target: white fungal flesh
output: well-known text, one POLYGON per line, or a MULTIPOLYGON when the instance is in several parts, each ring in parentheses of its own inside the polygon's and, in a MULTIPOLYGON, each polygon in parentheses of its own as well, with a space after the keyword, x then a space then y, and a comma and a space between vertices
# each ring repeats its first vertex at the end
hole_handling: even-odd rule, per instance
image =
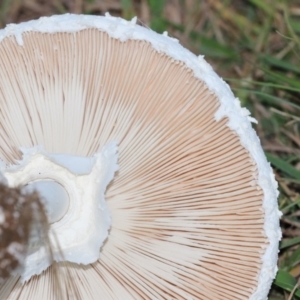
MULTIPOLYGON (((112 139, 119 141, 120 169, 106 196, 112 215, 112 228, 107 242, 102 249, 101 258, 92 268, 78 269, 71 268, 72 275, 84 283, 82 289, 78 291, 83 299, 96 299, 101 294, 104 299, 231 299, 265 300, 276 271, 278 243, 280 237, 277 182, 261 148, 259 140, 250 123, 255 121, 235 97, 228 86, 201 56, 197 57, 165 34, 161 35, 137 25, 135 20, 127 21, 109 16, 103 17, 71 15, 67 14, 9 26, 0 32, 0 100, 1 110, 0 155, 5 162, 13 162, 19 155, 15 149, 42 144, 48 152, 71 153, 75 155, 90 156, 112 139)), ((51 268, 37 279, 33 278, 39 299, 47 299, 43 285, 51 276, 51 268)), ((12 300, 20 294, 30 297, 30 286, 16 286, 11 295, 12 300)), ((17 279, 12 279, 2 291, 9 293, 17 279)))
MULTIPOLYGON (((117 147, 115 143, 110 143, 100 152, 91 157, 81 157, 63 154, 48 154, 40 146, 23 150, 23 159, 16 165, 10 166, 2 171, 10 187, 28 186, 33 185, 30 189, 34 188, 40 192, 52 222, 49 235, 54 261, 67 261, 79 264, 89 264, 95 262, 99 257, 101 246, 107 237, 111 222, 110 214, 104 196, 105 191, 117 168, 117 147)), ((36 245, 40 237, 32 235, 26 260, 23 267, 22 280, 26 281, 48 268, 53 261, 46 245, 36 245)))

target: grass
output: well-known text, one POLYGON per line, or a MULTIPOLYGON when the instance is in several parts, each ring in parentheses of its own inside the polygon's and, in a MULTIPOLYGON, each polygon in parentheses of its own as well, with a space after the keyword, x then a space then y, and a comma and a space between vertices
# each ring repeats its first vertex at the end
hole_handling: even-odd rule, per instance
POLYGON ((220 75, 226 79, 243 105, 248 107, 259 123, 255 128, 268 158, 274 168, 280 189, 279 206, 283 213, 281 223, 283 239, 280 245, 279 270, 269 296, 269 300, 300 299, 300 290, 297 285, 300 275, 300 172, 300 50, 300 5, 298 0, 205 0, 118 0, 112 1, 83 0, 23 1, 3 0, 0 4, 0 27, 11 22, 18 22, 47 15, 69 12, 78 13, 101 14, 108 10, 113 15, 129 18, 137 15, 142 23, 159 32, 168 31, 170 35, 179 39, 182 44, 197 54, 204 54, 220 75))

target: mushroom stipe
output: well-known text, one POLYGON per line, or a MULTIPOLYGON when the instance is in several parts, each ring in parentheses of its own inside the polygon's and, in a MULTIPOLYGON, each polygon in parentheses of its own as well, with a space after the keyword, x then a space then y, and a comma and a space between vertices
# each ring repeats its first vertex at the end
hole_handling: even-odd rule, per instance
MULTIPOLYGON (((277 270, 278 242, 280 238, 277 183, 250 122, 255 122, 246 109, 242 108, 228 86, 202 58, 194 55, 165 33, 161 35, 136 24, 136 18, 130 21, 112 17, 108 14, 103 16, 66 15, 47 17, 17 25, 8 25, 0 34, 0 169, 3 175, 10 173, 22 183, 20 172, 32 162, 32 176, 23 185, 34 183, 38 188, 41 180, 50 181, 50 190, 41 188, 50 198, 59 183, 67 192, 67 200, 52 222, 46 224, 46 234, 39 238, 50 245, 51 233, 60 238, 60 228, 66 228, 66 238, 72 241, 66 245, 59 241, 62 261, 35 269, 25 278, 27 256, 22 249, 25 270, 18 269, 18 262, 11 261, 11 266, 1 268, 4 259, 0 257, 0 274, 6 278, 0 289, 0 299, 202 299, 221 300, 247 299, 256 300, 265 299, 277 270), (101 241, 88 241, 88 234, 77 237, 77 231, 86 224, 101 234, 101 241), (82 220, 75 214, 71 207, 91 203, 90 215, 82 220), (98 192, 88 194, 79 204, 71 197, 69 184, 81 195, 95 188, 98 192), (48 161, 53 171, 40 174, 43 159, 48 161), (92 182, 85 181, 95 167, 100 175, 92 182), (72 217, 77 220, 76 227, 66 225, 72 217), (59 296, 54 291, 55 283, 59 282, 59 296), (107 220, 97 225, 94 220, 107 220), (64 178, 73 178, 68 184, 64 178), (85 264, 80 258, 88 258, 85 264), (100 227, 105 223, 109 229, 100 227)), ((6 191, 13 194, 17 202, 24 186, 13 186, 11 177, 7 177, 2 190, 0 218, 6 209, 6 191)), ((42 197, 30 193, 20 197, 38 199, 33 203, 44 203, 42 197)), ((0 232, 2 250, 8 248, 4 230, 0 232)), ((22 237, 24 247, 30 240, 28 235, 22 237)), ((51 260, 59 260, 53 250, 51 260)), ((39 249, 31 247, 31 252, 38 253, 39 249)), ((37 222, 31 222, 34 231, 37 222)), ((47 209, 42 215, 47 219, 47 209)))

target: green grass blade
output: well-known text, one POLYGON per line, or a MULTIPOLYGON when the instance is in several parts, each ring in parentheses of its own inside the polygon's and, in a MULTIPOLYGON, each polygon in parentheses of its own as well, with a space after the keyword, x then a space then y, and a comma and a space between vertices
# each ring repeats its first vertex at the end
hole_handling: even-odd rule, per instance
POLYGON ((132 0, 121 0, 122 12, 122 14, 123 18, 128 19, 130 19, 135 16, 135 13, 133 9, 133 5, 132 0))
POLYGON ((298 263, 299 265, 300 259, 300 245, 292 254, 289 258, 287 263, 285 264, 290 268, 291 268, 297 265, 298 263))
POLYGON ((232 88, 235 91, 246 91, 250 94, 254 94, 259 96, 263 99, 272 104, 277 104, 281 105, 286 104, 290 106, 299 110, 300 110, 300 105, 298 105, 292 102, 282 98, 268 94, 258 91, 254 91, 250 89, 232 88))
POLYGON ((261 82, 253 80, 245 79, 226 78, 222 78, 226 81, 229 82, 236 82, 241 83, 241 86, 244 83, 248 85, 255 85, 265 87, 272 87, 278 89, 290 91, 299 92, 300 94, 300 92, 299 88, 295 88, 288 86, 278 84, 270 82, 261 82))
POLYGON ((165 21, 163 16, 163 12, 165 5, 165 0, 159 0, 161 1, 153 0, 148 0, 149 8, 151 12, 152 17, 151 19, 150 26, 154 31, 161 32, 165 31, 166 27, 166 21, 165 21))
POLYGON ((283 70, 295 72, 299 74, 300 73, 300 69, 299 67, 288 62, 283 60, 280 60, 272 56, 268 55, 261 55, 260 57, 263 61, 264 62, 272 66, 274 66, 283 69, 283 70))
POLYGON ((291 210, 293 208, 296 206, 299 206, 294 209, 299 209, 300 202, 300 198, 299 200, 295 201, 281 209, 281 210, 283 214, 288 214, 291 210))
MULTIPOLYGON (((279 270, 275 279, 274 284, 279 287, 282 288, 287 291, 291 292, 296 284, 296 279, 287 272, 283 270, 279 270)), ((298 288, 295 292, 294 296, 296 296, 300 297, 300 291, 298 288)))
MULTIPOLYGON (((260 0, 250 0, 251 3, 255 5, 260 9, 267 13, 267 14, 272 16, 274 13, 274 8, 275 6, 270 5, 264 1, 260 0)), ((275 2, 277 1, 272 0, 275 2)))
POLYGON ((195 41, 199 46, 199 53, 206 55, 207 55, 212 58, 234 59, 239 59, 239 54, 231 47, 229 47, 220 43, 213 38, 210 38, 206 36, 200 34, 196 32, 192 31, 190 34, 191 39, 195 41))
POLYGON ((281 242, 280 245, 280 249, 284 249, 298 244, 300 243, 300 237, 294 237, 296 238, 289 239, 281 242))
POLYGON ((279 84, 285 83, 291 86, 292 87, 299 89, 300 92, 300 82, 298 79, 290 78, 284 74, 284 75, 278 72, 276 72, 276 73, 263 68, 261 69, 268 75, 266 79, 268 79, 268 77, 276 82, 281 83, 279 84))
POLYGON ((277 168, 287 174, 297 179, 300 179, 300 172, 288 163, 281 159, 270 154, 271 153, 266 153, 266 156, 269 161, 277 168))

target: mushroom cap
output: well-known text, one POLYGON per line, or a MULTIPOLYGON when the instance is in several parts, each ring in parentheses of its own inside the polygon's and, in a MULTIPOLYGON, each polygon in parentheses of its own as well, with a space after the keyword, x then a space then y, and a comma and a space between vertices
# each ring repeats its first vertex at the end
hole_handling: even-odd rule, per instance
MULTIPOLYGON (((87 266, 65 263, 56 264, 40 275, 32 278, 22 286, 18 276, 12 276, 0 289, 1 298, 16 299, 51 299, 48 286, 53 278, 54 268, 59 268, 61 274, 71 274, 82 299, 123 299, 265 299, 277 270, 278 242, 280 238, 277 183, 250 122, 254 121, 233 94, 229 87, 213 70, 202 56, 198 57, 182 47, 177 40, 136 25, 136 18, 130 21, 112 17, 108 14, 104 17, 65 14, 60 16, 45 17, 17 25, 8 25, 0 34, 0 158, 7 164, 15 163, 21 156, 20 148, 41 145, 49 152, 86 156, 91 156, 109 142, 116 140, 119 144, 119 170, 106 192, 106 199, 112 215, 112 226, 108 239, 102 248, 99 261, 87 266)), ((61 276, 62 283, 68 285, 66 277, 61 276)))

